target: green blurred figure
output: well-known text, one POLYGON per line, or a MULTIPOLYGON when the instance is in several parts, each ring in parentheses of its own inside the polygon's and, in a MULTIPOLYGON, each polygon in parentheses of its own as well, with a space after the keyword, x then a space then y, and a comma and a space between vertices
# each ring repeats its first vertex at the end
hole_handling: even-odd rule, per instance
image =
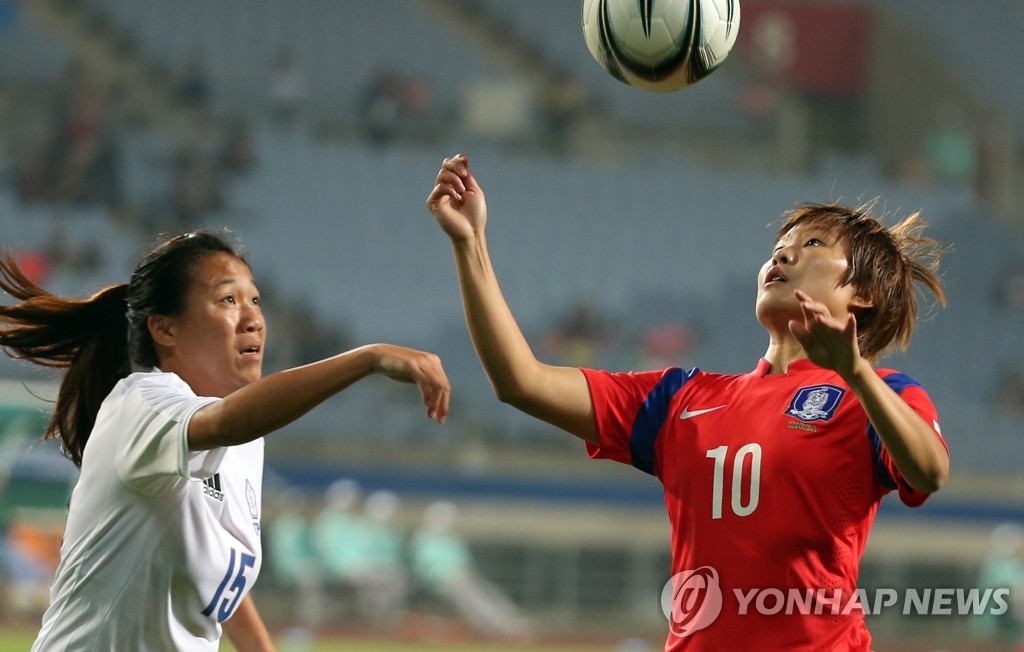
POLYGON ((298 489, 290 488, 281 493, 278 511, 268 532, 269 556, 274 578, 278 585, 292 594, 292 621, 296 625, 281 633, 282 649, 299 652, 308 649, 308 641, 312 640, 314 631, 323 623, 323 599, 322 570, 312 540, 310 512, 311 504, 307 497, 298 489))
POLYGON ((391 630, 404 616, 407 585, 403 554, 403 538, 392 522, 398 506, 398 499, 392 492, 378 491, 367 496, 363 502, 362 511, 358 509, 363 490, 354 480, 342 479, 331 484, 325 492, 324 506, 313 522, 312 541, 326 582, 331 591, 343 600, 343 609, 374 628, 391 630))
POLYGON ((510 599, 496 586, 479 573, 467 544, 453 529, 458 510, 451 502, 439 501, 428 506, 424 513, 422 526, 411 536, 411 566, 417 580, 425 590, 450 602, 465 621, 482 635, 521 640, 529 635, 528 624, 510 599))
POLYGON ((1003 523, 994 529, 991 536, 990 549, 979 570, 978 585, 979 589, 1009 589, 1009 594, 1006 598, 1007 612, 998 615, 989 613, 976 616, 971 621, 974 632, 983 638, 1016 645, 1015 650, 1024 650, 1024 528, 1015 523, 1003 523))

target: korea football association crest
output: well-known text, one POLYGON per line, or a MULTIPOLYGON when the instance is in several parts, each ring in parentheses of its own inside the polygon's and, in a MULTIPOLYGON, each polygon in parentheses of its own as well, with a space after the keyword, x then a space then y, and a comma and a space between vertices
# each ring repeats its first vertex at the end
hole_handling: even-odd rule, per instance
POLYGON ((795 395, 789 405, 786 414, 797 418, 804 422, 822 421, 827 422, 833 417, 845 394, 846 390, 838 386, 827 384, 800 388, 795 395))

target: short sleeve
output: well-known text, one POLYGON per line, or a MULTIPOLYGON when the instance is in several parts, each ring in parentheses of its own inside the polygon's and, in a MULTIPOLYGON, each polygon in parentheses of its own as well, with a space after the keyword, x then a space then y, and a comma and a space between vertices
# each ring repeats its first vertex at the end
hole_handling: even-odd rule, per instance
POLYGON ((188 448, 188 424, 194 414, 203 407, 220 399, 195 396, 183 382, 179 388, 165 382, 149 382, 143 380, 125 385, 117 425, 121 430, 115 457, 115 467, 119 477, 126 486, 142 493, 157 493, 171 490, 175 483, 192 478, 207 478, 215 472, 223 455, 224 448, 190 454, 188 448))
MULTIPOLYGON (((883 379, 932 429, 948 455, 948 445, 941 433, 936 409, 930 398, 922 386, 910 377, 898 372, 888 373, 883 371, 883 379)), ((923 504, 930 494, 919 491, 910 486, 897 468, 890 455, 872 426, 869 423, 869 434, 876 446, 876 460, 883 473, 883 482, 893 488, 897 489, 902 502, 912 508, 923 504)))
POLYGON ((663 371, 635 373, 615 373, 583 369, 588 381, 595 413, 596 425, 600 440, 599 444, 587 444, 587 451, 592 458, 605 458, 629 464, 649 474, 657 475, 656 440, 667 417, 670 401, 684 384, 692 377, 696 370, 684 371, 675 367, 663 371))

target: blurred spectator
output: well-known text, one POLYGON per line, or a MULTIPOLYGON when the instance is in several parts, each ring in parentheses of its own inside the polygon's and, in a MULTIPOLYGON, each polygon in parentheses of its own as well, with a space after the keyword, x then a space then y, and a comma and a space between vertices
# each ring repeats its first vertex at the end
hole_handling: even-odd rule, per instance
POLYGON ((243 119, 232 119, 228 124, 224 138, 222 162, 224 168, 227 172, 244 175, 250 171, 256 162, 256 156, 250 128, 248 122, 243 119))
POLYGON ((428 113, 432 103, 432 87, 426 80, 402 75, 389 68, 382 68, 373 75, 365 91, 359 107, 361 127, 369 142, 378 147, 387 147, 409 126, 409 122, 428 113))
POLYGON ((51 269, 76 272, 91 272, 97 270, 102 262, 103 254, 100 245, 94 240, 72 243, 65 224, 59 223, 52 228, 48 237, 45 252, 45 256, 51 269))
POLYGON ((561 364, 577 367, 590 367, 596 364, 602 352, 602 347, 609 341, 611 333, 610 329, 598 312, 596 306, 588 301, 578 301, 570 309, 559 324, 545 336, 545 347, 557 356, 561 364))
POLYGON ((171 210, 175 222, 186 227, 201 224, 206 215, 224 208, 223 188, 227 172, 225 164, 226 138, 225 131, 212 111, 203 109, 190 112, 179 121, 175 141, 176 148, 171 201, 171 210))
POLYGON ((696 332, 689 324, 682 322, 671 322, 654 325, 643 334, 642 342, 643 352, 643 367, 651 369, 662 369, 672 366, 687 367, 690 354, 696 339, 696 332))
POLYGON ((411 566, 418 583, 430 593, 450 602, 461 616, 481 635, 519 639, 528 634, 528 625, 513 602, 496 586, 479 573, 467 544, 453 529, 458 510, 451 502, 439 501, 430 504, 424 512, 422 524, 411 537, 411 566))
POLYGON ((973 191, 977 169, 977 144, 961 108, 953 104, 944 104, 936 110, 932 126, 923 143, 923 152, 932 180, 941 184, 950 184, 973 191))
POLYGON ((1011 415, 1024 416, 1024 371, 1015 365, 1002 370, 997 380, 997 390, 995 394, 996 408, 999 412, 1011 415))
POLYGON ((199 225, 205 215, 222 207, 221 176, 219 168, 210 161, 196 152, 184 151, 177 156, 173 195, 173 210, 176 221, 186 227, 199 225))
POLYGON ((19 268, 25 275, 28 279, 37 285, 44 285, 51 274, 52 268, 50 260, 45 250, 30 247, 26 247, 17 250, 14 254, 15 259, 19 268))
POLYGON ((997 307, 1007 315, 1012 316, 1024 317, 1024 261, 1014 260, 1003 265, 1003 269, 998 275, 995 290, 995 300, 997 307))
POLYGON ((365 93, 361 107, 361 120, 364 131, 371 144, 380 147, 388 146, 397 134, 403 115, 403 82, 398 74, 388 69, 382 69, 374 75, 365 93))
POLYGON ((409 588, 404 555, 404 534, 394 521, 399 505, 398 497, 391 491, 376 491, 367 496, 364 506, 367 550, 367 571, 360 597, 363 612, 374 625, 385 631, 393 631, 404 615, 409 588))
POLYGON ((118 148, 111 122, 112 98, 107 88, 95 81, 78 60, 73 60, 68 66, 52 115, 47 141, 40 151, 29 152, 23 158, 18 174, 18 186, 22 200, 98 204, 117 209, 121 201, 118 148))
MULTIPOLYGON (((281 300, 287 293, 271 293, 264 288, 264 295, 279 297, 264 303, 264 309, 274 324, 272 356, 264 362, 274 369, 285 369, 309 363, 351 348, 353 340, 348 328, 336 321, 327 321, 323 315, 318 314, 310 301, 294 296, 281 300)), ((260 285, 269 286, 273 281, 266 281, 260 285)))
POLYGON ((544 125, 544 136, 551 153, 557 156, 564 156, 568 154, 572 144, 573 130, 583 115, 587 113, 590 103, 586 87, 567 70, 558 70, 551 81, 545 85, 541 101, 541 106, 544 125))
POLYGON ((205 54, 199 50, 195 50, 187 57, 184 68, 177 83, 174 96, 176 101, 180 107, 191 110, 204 110, 209 108, 212 92, 208 74, 205 54))
POLYGON ((283 49, 276 56, 271 66, 268 94, 268 100, 270 116, 275 123, 282 126, 291 127, 300 122, 307 107, 308 97, 308 87, 305 75, 299 66, 294 52, 290 49, 283 49))
POLYGON ((345 479, 332 483, 325 492, 325 505, 313 524, 313 541, 328 587, 335 597, 342 599, 344 608, 348 609, 347 599, 354 598, 355 614, 360 621, 382 630, 393 628, 403 616, 408 587, 404 564, 402 535, 392 521, 398 506, 397 498, 392 492, 378 491, 366 497, 361 515, 356 508, 362 492, 357 482, 345 479))
POLYGON ((326 581, 334 587, 347 591, 357 584, 360 576, 364 571, 363 550, 365 546, 365 536, 362 522, 355 510, 361 498, 362 490, 357 482, 343 478, 332 483, 325 491, 323 507, 313 520, 311 535, 313 547, 326 581))
POLYGON ((56 183, 56 199, 77 202, 99 201, 107 205, 116 205, 118 192, 116 179, 117 165, 115 146, 108 118, 108 97, 102 88, 94 84, 84 84, 77 89, 59 128, 51 155, 57 172, 56 183))
POLYGON ((974 616, 971 623, 975 633, 984 638, 1006 644, 1022 646, 1024 642, 1024 527, 1016 523, 1002 523, 992 531, 989 550, 979 569, 978 589, 1008 589, 1009 593, 1006 597, 1008 608, 1006 613, 998 615, 987 613, 974 616))
POLYGON ((289 489, 280 494, 280 510, 269 528, 269 559, 276 582, 283 588, 291 593, 293 613, 291 620, 299 626, 309 629, 314 628, 322 622, 322 600, 321 571, 312 541, 308 499, 298 489, 289 489))
POLYGON ((1021 203, 1015 171, 1017 167, 1016 139, 1013 126, 1006 116, 996 112, 992 112, 976 120, 978 151, 977 157, 976 194, 982 204, 996 211, 1011 214, 1021 203))
POLYGON ((59 550, 63 526, 46 526, 24 521, 18 521, 9 525, 5 531, 0 531, 0 613, 15 614, 41 613, 49 601, 49 586, 58 563, 59 550))

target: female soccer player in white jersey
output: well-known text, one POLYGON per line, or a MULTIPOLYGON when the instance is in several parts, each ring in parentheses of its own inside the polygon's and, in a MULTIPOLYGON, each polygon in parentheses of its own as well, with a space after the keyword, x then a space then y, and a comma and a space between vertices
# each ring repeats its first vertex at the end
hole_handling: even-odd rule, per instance
POLYGON ((873 368, 872 361, 891 346, 908 344, 916 320, 915 281, 945 302, 934 268, 941 250, 935 242, 921 236, 916 215, 890 230, 862 211, 835 205, 808 205, 789 213, 758 276, 756 315, 769 334, 768 350, 749 374, 723 375, 675 368, 641 373, 618 373, 552 366, 537 361, 503 298, 490 261, 485 234, 487 213, 484 195, 463 155, 445 159, 426 204, 452 243, 470 336, 498 398, 585 440, 590 455, 629 463, 661 479, 671 525, 674 581, 669 592, 671 615, 665 650, 862 651, 870 649, 870 637, 856 595, 857 569, 881 496, 895 489, 904 503, 915 507, 945 483, 950 464, 933 405, 919 384, 899 372, 873 368), (766 589, 788 603, 753 598, 766 589))
POLYGON ((260 378, 266 335, 259 293, 250 268, 231 241, 213 232, 199 231, 174 237, 154 248, 136 268, 129 283, 111 286, 82 301, 56 297, 28 281, 8 254, 0 263, 0 287, 19 302, 0 308, 0 344, 14 357, 66 369, 46 436, 60 439, 64 451, 82 472, 71 496, 60 561, 41 629, 32 650, 181 651, 216 650, 223 630, 240 652, 273 650, 271 639, 248 594, 262 566, 260 523, 264 436, 289 423, 358 380, 374 372, 418 385, 429 416, 443 423, 448 411, 450 386, 436 355, 382 343, 366 346, 311 364, 260 378))

